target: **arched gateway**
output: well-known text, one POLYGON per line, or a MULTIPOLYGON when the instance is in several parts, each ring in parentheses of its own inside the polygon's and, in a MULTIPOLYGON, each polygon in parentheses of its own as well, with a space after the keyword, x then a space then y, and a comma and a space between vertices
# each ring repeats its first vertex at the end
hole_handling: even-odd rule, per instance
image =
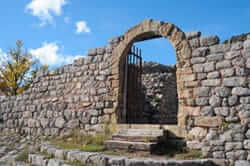
POLYGON ((178 104, 178 122, 179 126, 185 126, 186 112, 182 110, 184 110, 184 104, 188 98, 186 94, 189 89, 185 87, 184 83, 186 79, 192 78, 192 69, 190 66, 190 59, 192 52, 192 50, 186 37, 183 31, 176 26, 170 23, 163 22, 150 20, 145 20, 140 24, 132 28, 122 36, 122 41, 118 45, 113 51, 112 70, 113 79, 112 84, 114 92, 115 101, 118 101, 116 110, 118 116, 118 120, 121 124, 126 121, 126 111, 124 108, 123 100, 124 96, 123 92, 124 74, 125 72, 123 67, 127 56, 132 46, 135 42, 147 40, 156 38, 163 37, 169 40, 174 48, 176 52, 177 60, 177 70, 176 74, 177 78, 177 87, 179 103, 178 104))

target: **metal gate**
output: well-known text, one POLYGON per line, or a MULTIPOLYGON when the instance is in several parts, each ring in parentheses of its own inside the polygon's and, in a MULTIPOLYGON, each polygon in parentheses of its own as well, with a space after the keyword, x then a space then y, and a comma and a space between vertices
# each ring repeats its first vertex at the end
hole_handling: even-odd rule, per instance
POLYGON ((139 49, 134 46, 132 46, 126 58, 125 66, 124 93, 124 109, 123 111, 124 115, 122 115, 126 118, 125 122, 128 123, 139 123, 141 112, 143 108, 142 97, 142 62, 141 49, 139 49))

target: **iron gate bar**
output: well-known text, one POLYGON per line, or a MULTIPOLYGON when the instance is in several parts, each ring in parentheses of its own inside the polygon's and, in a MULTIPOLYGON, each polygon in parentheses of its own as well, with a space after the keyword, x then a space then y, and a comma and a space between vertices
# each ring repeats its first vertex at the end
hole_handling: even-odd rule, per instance
POLYGON ((125 80, 124 89, 124 101, 123 118, 122 118, 125 122, 130 123, 136 123, 139 116, 143 107, 141 103, 141 90, 142 86, 141 83, 142 77, 141 79, 142 73, 142 62, 141 49, 139 49, 134 46, 133 45, 130 49, 126 58, 125 67, 125 77, 124 82, 125 80))
POLYGON ((127 121, 127 97, 128 93, 127 95, 128 85, 128 68, 129 56, 128 56, 126 57, 125 58, 125 70, 124 85, 124 90, 123 105, 123 109, 122 113, 121 118, 122 123, 127 121))

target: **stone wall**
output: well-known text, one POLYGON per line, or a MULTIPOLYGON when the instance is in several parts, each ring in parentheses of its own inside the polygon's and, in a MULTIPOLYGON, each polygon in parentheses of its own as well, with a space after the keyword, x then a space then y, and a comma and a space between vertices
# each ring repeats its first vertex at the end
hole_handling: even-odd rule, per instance
POLYGON ((134 42, 159 37, 165 37, 169 39, 176 51, 177 61, 176 69, 178 100, 178 127, 187 131, 187 144, 190 148, 201 149, 207 157, 231 159, 231 161, 240 160, 250 160, 250 80, 249 76, 250 66, 250 35, 244 35, 240 37, 235 37, 221 44, 217 36, 201 36, 201 32, 184 33, 177 27, 173 24, 150 20, 145 20, 144 22, 132 28, 122 36, 111 40, 108 46, 104 48, 94 49, 90 50, 87 57, 76 61, 72 64, 52 71, 42 71, 30 89, 22 95, 1 99, 0 104, 0 129, 6 131, 15 131, 21 133, 43 135, 50 135, 61 134, 76 128, 88 132, 102 131, 106 121, 119 121, 123 117, 122 92, 124 73, 123 69, 124 57, 134 42))
POLYGON ((74 129, 80 129, 85 132, 91 132, 102 131, 105 124, 113 118, 114 119, 113 105, 111 83, 111 70, 110 66, 111 62, 112 50, 116 43, 112 42, 107 47, 90 50, 87 57, 76 60, 73 64, 64 66, 60 68, 50 71, 44 70, 39 72, 30 89, 21 95, 6 98, 2 98, 0 102, 0 130, 8 132, 9 131, 14 131, 22 134, 43 135, 54 135, 63 134, 74 129))
POLYGON ((167 66, 159 64, 152 62, 144 62, 142 70, 143 70, 142 76, 143 92, 143 105, 144 107, 142 112, 145 119, 145 122, 155 124, 177 124, 178 101, 177 91, 176 74, 176 66, 167 66))
POLYGON ((250 160, 250 127, 249 123, 250 117, 250 78, 250 36, 236 37, 222 44, 219 43, 219 38, 216 36, 200 36, 199 32, 196 33, 188 33, 187 36, 192 47, 192 57, 190 60, 192 65, 194 77, 190 81, 189 86, 195 87, 192 96, 187 102, 187 105, 194 108, 193 114, 187 118, 187 128, 189 131, 189 139, 188 146, 192 148, 201 148, 206 156, 215 158, 228 159, 232 161, 239 160, 250 160))

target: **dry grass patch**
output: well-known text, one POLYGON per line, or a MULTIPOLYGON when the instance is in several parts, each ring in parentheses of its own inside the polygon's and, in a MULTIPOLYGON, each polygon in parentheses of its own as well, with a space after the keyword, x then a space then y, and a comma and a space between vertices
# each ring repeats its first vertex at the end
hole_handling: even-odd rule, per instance
POLYGON ((58 138, 53 138, 49 140, 50 142, 60 148, 65 149, 81 149, 82 151, 93 152, 102 152, 105 150, 104 143, 107 140, 111 138, 113 131, 114 126, 111 124, 105 124, 104 131, 103 133, 98 133, 94 135, 87 134, 85 133, 81 133, 78 131, 74 131, 70 134, 66 136, 58 138))
POLYGON ((50 142, 60 148, 65 149, 80 149, 84 151, 93 152, 97 152, 104 151, 104 142, 109 138, 107 135, 101 134, 92 135, 84 134, 79 134, 78 132, 74 132, 69 136, 61 138, 54 138, 50 140, 50 142))

